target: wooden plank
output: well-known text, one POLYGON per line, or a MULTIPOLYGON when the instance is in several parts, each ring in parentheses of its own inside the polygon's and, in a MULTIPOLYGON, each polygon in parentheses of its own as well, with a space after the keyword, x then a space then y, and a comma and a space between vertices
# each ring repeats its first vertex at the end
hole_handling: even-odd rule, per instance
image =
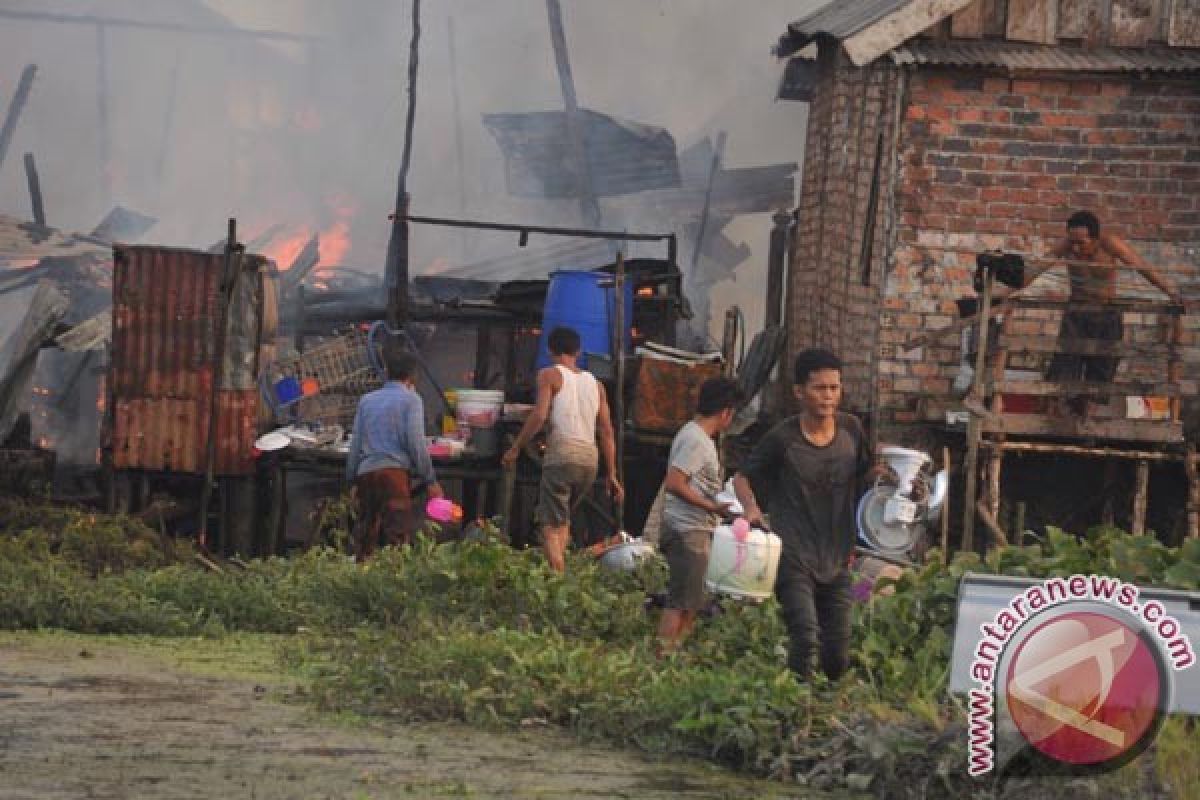
POLYGON ((0 377, 0 442, 6 439, 15 424, 20 411, 27 399, 41 347, 56 325, 69 308, 69 300, 49 281, 41 281, 38 286, 22 320, 17 326, 3 349, 8 353, 8 358, 0 377))
POLYGON ((1107 5, 1101 0, 1059 0, 1058 23, 1058 38, 1079 40, 1092 45, 1102 44, 1106 37, 1105 11, 1107 5))
POLYGON ((1155 19, 1156 0, 1112 0, 1111 23, 1109 43, 1114 46, 1143 46, 1149 41, 1155 29, 1155 19))
POLYGON ((3 125, 0 129, 0 163, 2 165, 18 121, 29 96, 37 70, 36 65, 30 64, 24 68, 6 114, 3 125))
POLYGON ((1137 396, 1172 397, 1180 394, 1179 385, 1172 383, 1137 383, 1107 384, 1072 381, 1001 381, 991 380, 988 385, 990 390, 1013 394, 1036 396, 1137 396))
POLYGON ((951 25, 951 34, 953 38, 961 38, 968 39, 981 38, 984 34, 985 10, 985 0, 975 0, 970 5, 953 15, 951 25))
POLYGON ((984 11, 983 34, 985 38, 1004 38, 1006 30, 1008 5, 1007 0, 983 0, 984 11))
POLYGON ((1106 439, 1163 443, 1183 443, 1183 426, 1178 422, 1143 420, 1107 420, 1091 419, 1087 420, 1071 417, 1057 417, 1029 414, 1003 414, 981 422, 985 432, 1000 434, 1106 439))
POLYGON ((857 66, 864 66, 905 41, 914 37, 970 4, 971 0, 915 0, 844 41, 844 47, 851 61, 857 66))
POLYGON ((998 449, 1008 452, 1025 453, 1037 453, 1071 455, 1094 458, 1118 458, 1160 462, 1182 461, 1186 456, 1178 452, 1131 450, 1102 447, 1088 447, 1057 443, 998 441, 984 440, 980 446, 988 450, 998 449))
POLYGON ((1135 489, 1133 503, 1131 526, 1131 533, 1135 536, 1140 536, 1144 534, 1148 499, 1149 475, 1149 465, 1147 461, 1142 460, 1137 463, 1135 473, 1135 489))
POLYGON ((1167 41, 1170 46, 1177 47, 1200 47, 1200 0, 1173 0, 1168 25, 1167 41))
POLYGON ((40 184, 40 179, 36 166, 35 158, 33 153, 24 153, 24 163, 34 222, 41 227, 46 227, 46 220, 43 197, 40 184))
POLYGON ((1010 0, 1008 7, 1006 38, 1013 41, 1017 41, 1046 44, 1056 43, 1058 6, 1056 0, 1010 0))
POLYGON ((1155 355, 1167 356, 1167 345, 1139 345, 1118 341, 1082 339, 1063 339, 1053 336, 1038 336, 1002 334, 999 344, 1011 352, 1064 354, 1094 356, 1119 357, 1127 356, 1133 353, 1143 357, 1155 355))

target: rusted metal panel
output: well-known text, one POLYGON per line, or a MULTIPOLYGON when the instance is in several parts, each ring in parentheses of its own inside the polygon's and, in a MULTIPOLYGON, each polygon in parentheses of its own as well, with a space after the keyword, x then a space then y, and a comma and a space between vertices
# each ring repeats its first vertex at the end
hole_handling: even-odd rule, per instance
POLYGON ((1176 47, 1200 47, 1200 0, 1173 0, 1168 26, 1167 40, 1169 45, 1176 47))
POLYGON ((1113 0, 1111 12, 1111 28, 1108 42, 1115 46, 1141 46, 1147 43, 1157 27, 1157 19, 1158 3, 1154 0, 1113 0))
POLYGON ((1047 44, 1056 43, 1058 5, 1056 0, 1009 0, 1008 6, 1006 35, 1009 40, 1047 44))
MULTIPOLYGON (((111 442, 114 465, 120 469, 139 469, 194 473, 202 470, 209 423, 219 320, 218 293, 224 262, 223 255, 161 247, 119 246, 114 248, 112 391, 113 413, 111 442)), ((225 369, 218 397, 216 475, 246 475, 253 471, 253 446, 259 403, 257 389, 231 385, 230 369, 225 369)), ((264 297, 274 297, 263 285, 266 261, 250 258, 244 278, 257 287, 234 310, 247 330, 260 331, 259 319, 275 317, 273 308, 264 314, 264 297)), ((258 336, 237 345, 254 352, 227 353, 225 360, 257 366, 258 336)))

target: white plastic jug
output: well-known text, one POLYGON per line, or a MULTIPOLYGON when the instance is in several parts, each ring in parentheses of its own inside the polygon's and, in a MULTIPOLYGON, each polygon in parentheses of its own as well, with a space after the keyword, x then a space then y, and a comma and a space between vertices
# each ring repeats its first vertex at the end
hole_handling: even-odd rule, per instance
POLYGON ((778 568, 782 543, 777 535, 757 529, 750 530, 743 541, 738 541, 730 525, 721 525, 715 529, 704 583, 709 591, 741 598, 765 599, 772 594, 778 568))

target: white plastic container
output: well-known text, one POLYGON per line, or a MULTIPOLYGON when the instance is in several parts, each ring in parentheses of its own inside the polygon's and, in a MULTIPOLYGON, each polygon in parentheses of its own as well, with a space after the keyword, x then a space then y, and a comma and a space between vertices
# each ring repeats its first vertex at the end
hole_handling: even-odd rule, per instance
POLYGON ((781 551, 782 542, 777 535, 757 529, 749 531, 744 541, 738 542, 730 525, 722 525, 715 528, 705 580, 706 589, 712 592, 740 598, 767 599, 773 592, 781 551))
POLYGON ((499 421, 503 413, 504 401, 504 391, 495 390, 456 389, 456 420, 459 428, 464 430, 470 428, 492 428, 499 421))

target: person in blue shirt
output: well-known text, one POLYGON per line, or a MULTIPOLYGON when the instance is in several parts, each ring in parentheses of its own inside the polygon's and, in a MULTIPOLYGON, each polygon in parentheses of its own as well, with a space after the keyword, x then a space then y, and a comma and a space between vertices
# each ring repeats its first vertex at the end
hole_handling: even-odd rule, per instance
POLYGON ((416 357, 397 348, 384 347, 384 360, 388 381, 382 388, 367 394, 360 400, 353 424, 346 476, 358 500, 358 519, 353 540, 357 561, 365 561, 379 545, 409 544, 413 534, 412 495, 423 487, 431 498, 443 497, 426 445, 423 401, 415 389, 416 357))

